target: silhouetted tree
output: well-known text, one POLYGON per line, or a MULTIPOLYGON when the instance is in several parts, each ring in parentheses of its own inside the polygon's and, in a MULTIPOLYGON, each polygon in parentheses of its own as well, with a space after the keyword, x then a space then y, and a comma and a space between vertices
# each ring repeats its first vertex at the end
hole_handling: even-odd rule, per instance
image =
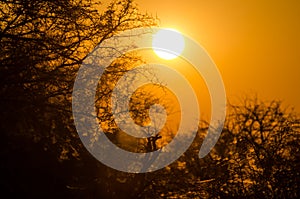
POLYGON ((211 167, 217 172, 211 177, 216 179, 212 183, 212 188, 211 192, 213 196, 224 197, 231 197, 272 198, 276 197, 283 198, 295 198, 299 197, 300 177, 300 160, 299 156, 300 138, 300 124, 299 115, 288 109, 283 109, 280 101, 272 101, 268 103, 262 102, 255 98, 245 100, 242 105, 230 105, 228 109, 229 113, 221 136, 217 144, 209 155, 211 167))
MULTIPOLYGON (((113 192, 113 188, 105 180, 105 172, 114 172, 95 161, 82 146, 73 124, 71 109, 71 98, 73 83, 80 65, 89 52, 96 46, 119 32, 134 28, 156 25, 156 21, 153 17, 139 12, 132 0, 119 0, 113 1, 105 8, 101 2, 94 0, 64 0, 60 1, 40 0, 34 1, 24 0, 10 1, 0 1, 0 80, 1 88, 0 92, 1 112, 1 158, 6 161, 1 162, 2 172, 13 173, 17 171, 24 173, 28 172, 34 176, 33 170, 25 168, 36 168, 37 162, 46 161, 44 165, 52 165, 40 156, 51 156, 52 164, 57 166, 47 168, 46 172, 48 177, 63 176, 61 188, 73 191, 91 193, 98 189, 97 185, 103 185, 103 192, 113 192), (21 152, 26 153, 23 157, 31 157, 31 162, 21 158, 21 152), (102 174, 103 180, 96 177, 99 172, 99 168, 103 169, 102 174), (56 169, 63 165, 66 169, 56 169), (61 162, 68 159, 68 162, 61 162), (95 186, 90 185, 91 181, 95 186)), ((32 181, 29 174, 26 181, 11 180, 10 174, 0 180, 2 187, 6 187, 8 192, 21 194, 20 187, 27 183, 27 187, 38 185, 40 180, 32 181)), ((37 195, 44 194, 44 191, 35 190, 37 195)), ((94 197, 102 193, 96 191, 94 197)), ((53 185, 46 182, 45 187, 53 185)), ((134 58, 129 60, 134 63, 134 58)), ((31 191, 27 191, 30 197, 31 191)))
POLYGON ((300 174, 300 160, 299 156, 300 138, 300 121, 299 114, 288 108, 283 108, 281 101, 275 101, 268 102, 260 101, 256 98, 249 98, 237 105, 229 104, 227 111, 228 112, 222 133, 217 143, 213 149, 206 157, 199 159, 198 154, 201 144, 207 132, 207 129, 209 124, 205 121, 200 122, 198 134, 194 142, 186 152, 175 162, 164 169, 148 175, 148 185, 145 190, 144 194, 145 198, 163 198, 167 197, 188 198, 299 198, 300 174), (151 192, 154 188, 158 192, 151 192))

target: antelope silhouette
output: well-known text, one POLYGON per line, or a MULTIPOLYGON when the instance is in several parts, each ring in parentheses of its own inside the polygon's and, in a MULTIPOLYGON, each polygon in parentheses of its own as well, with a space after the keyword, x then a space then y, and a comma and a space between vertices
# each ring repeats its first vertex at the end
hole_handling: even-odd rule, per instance
POLYGON ((157 140, 162 138, 162 136, 158 134, 157 135, 148 137, 147 139, 147 143, 146 150, 149 151, 153 151, 157 150, 156 140, 157 142, 157 140))

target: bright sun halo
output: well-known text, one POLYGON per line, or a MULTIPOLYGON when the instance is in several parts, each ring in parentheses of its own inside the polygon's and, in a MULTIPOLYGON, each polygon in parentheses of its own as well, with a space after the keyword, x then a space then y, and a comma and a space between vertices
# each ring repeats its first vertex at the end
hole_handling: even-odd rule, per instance
POLYGON ((154 52, 161 58, 166 60, 170 60, 175 58, 179 56, 182 52, 184 49, 185 44, 184 39, 184 38, 181 33, 176 30, 172 29, 164 29, 160 30, 153 36, 152 45, 154 52))

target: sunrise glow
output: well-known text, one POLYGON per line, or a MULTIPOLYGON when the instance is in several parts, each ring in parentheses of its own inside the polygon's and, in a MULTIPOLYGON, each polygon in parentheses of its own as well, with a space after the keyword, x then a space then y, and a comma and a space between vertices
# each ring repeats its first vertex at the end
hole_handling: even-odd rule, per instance
POLYGON ((180 56, 180 55, 184 49, 185 45, 184 37, 182 35, 179 31, 172 29, 163 29, 159 31, 153 36, 153 40, 152 43, 153 49, 157 56, 161 58, 166 60, 170 60, 180 56))

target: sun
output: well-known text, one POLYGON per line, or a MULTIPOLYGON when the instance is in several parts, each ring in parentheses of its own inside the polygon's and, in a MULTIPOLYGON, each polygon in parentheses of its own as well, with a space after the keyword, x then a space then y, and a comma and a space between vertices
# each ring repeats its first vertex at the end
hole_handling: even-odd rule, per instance
POLYGON ((183 36, 179 31, 172 29, 162 29, 153 35, 152 46, 153 49, 156 54, 161 58, 166 60, 170 60, 175 58, 179 56, 183 52, 185 45, 184 37, 183 36))

